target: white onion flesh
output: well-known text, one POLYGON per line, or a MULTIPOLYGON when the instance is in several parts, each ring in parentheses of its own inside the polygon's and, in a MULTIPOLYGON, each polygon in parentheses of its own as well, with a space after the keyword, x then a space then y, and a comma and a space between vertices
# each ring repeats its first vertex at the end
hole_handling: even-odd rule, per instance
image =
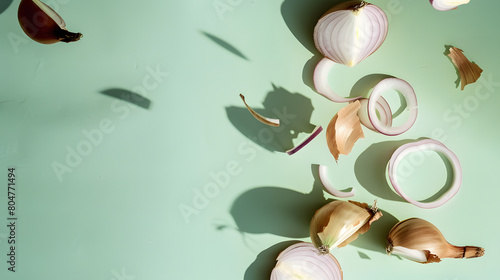
POLYGON ((462 180, 462 171, 460 163, 457 156, 443 144, 441 142, 431 139, 425 139, 417 142, 405 144, 397 149, 393 154, 389 162, 388 171, 388 175, 391 183, 395 191, 403 198, 410 203, 421 208, 430 209, 441 206, 451 199, 452 197, 456 195, 460 188, 462 180), (397 173, 398 166, 404 157, 413 152, 418 152, 425 150, 431 150, 440 153, 448 159, 452 167, 454 177, 451 186, 448 191, 443 194, 440 198, 435 201, 426 203, 415 200, 409 197, 402 189, 398 182, 397 173))
MULTIPOLYGON (((381 96, 380 96, 376 103, 376 111, 379 113, 380 121, 384 126, 388 127, 392 127, 392 111, 387 101, 381 96)), ((371 122, 368 116, 368 98, 363 98, 359 100, 360 102, 360 109, 358 112, 358 116, 360 120, 363 125, 371 130, 376 131, 371 122)))
POLYGON ((378 49, 386 38, 388 30, 388 21, 384 11, 375 5, 361 1, 350 1, 353 3, 343 3, 338 6, 333 7, 330 11, 320 18, 314 30, 314 39, 316 47, 324 56, 337 63, 349 66, 353 66, 359 63, 378 49))
POLYGON ((320 254, 318 250, 312 243, 301 242, 291 245, 277 256, 277 263, 271 274, 270 280, 314 279, 335 280, 342 280, 343 276, 341 268, 337 260, 330 254, 320 254))
POLYGON ((327 192, 336 197, 343 198, 351 197, 355 195, 354 189, 350 189, 352 190, 348 192, 343 192, 338 190, 334 187, 333 186, 328 179, 327 174, 327 167, 323 165, 319 165, 319 176, 320 180, 324 187, 327 192))
POLYGON ((442 11, 447 11, 455 9, 459 6, 470 2, 470 0, 430 0, 431 5, 437 10, 442 11))
POLYGON ((386 78, 379 82, 374 88, 368 100, 367 111, 370 122, 375 130, 385 135, 392 136, 404 133, 412 127, 416 120, 418 112, 416 95, 410 84, 403 80, 396 78, 386 78), (388 126, 377 117, 377 108, 381 95, 388 90, 395 90, 401 93, 406 100, 407 105, 407 109, 409 112, 409 117, 406 123, 397 127, 388 126))
POLYGON ((331 70, 336 63, 328 58, 323 58, 317 65, 314 70, 313 79, 316 91, 324 96, 334 102, 341 103, 354 101, 361 98, 361 96, 352 98, 346 98, 341 96, 334 91, 330 85, 328 79, 329 74, 331 70))

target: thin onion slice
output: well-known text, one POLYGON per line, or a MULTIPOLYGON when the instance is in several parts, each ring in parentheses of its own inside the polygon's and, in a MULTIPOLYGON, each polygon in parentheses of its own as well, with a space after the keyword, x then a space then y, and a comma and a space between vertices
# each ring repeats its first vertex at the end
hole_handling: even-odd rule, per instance
POLYGON ((280 120, 278 119, 274 119, 265 117, 256 112, 246 103, 245 98, 241 93, 240 96, 244 103, 247 108, 252 115, 259 121, 267 125, 275 127, 279 127, 280 123, 280 120))
POLYGON ((462 180, 462 171, 460 163, 457 156, 443 144, 441 142, 431 139, 426 139, 419 141, 406 144, 398 148, 393 154, 389 162, 388 171, 388 175, 391 183, 395 191, 403 198, 410 203, 421 208, 430 209, 441 206, 451 199, 452 197, 456 195, 460 188, 462 180), (448 191, 435 201, 426 203, 415 200, 409 197, 402 189, 398 182, 397 173, 398 166, 404 157, 413 152, 421 151, 424 150, 431 150, 440 153, 448 159, 452 167, 454 177, 451 186, 448 191))
POLYGON ((315 68, 314 73, 313 79, 316 91, 324 96, 334 102, 341 103, 349 102, 357 100, 361 98, 361 96, 350 98, 346 98, 339 95, 332 89, 328 81, 328 77, 331 70, 336 63, 333 61, 325 57, 319 62, 315 68))
POLYGON ((279 254, 277 258, 277 265, 273 268, 270 279, 282 280, 291 279, 313 279, 336 280, 343 280, 343 273, 340 265, 333 255, 329 254, 320 254, 317 248, 312 243, 300 242, 290 246, 279 254))
POLYGON ((323 129, 322 126, 317 126, 310 135, 299 144, 295 147, 286 151, 286 152, 288 155, 292 155, 299 151, 300 150, 312 141, 315 137, 321 133, 323 129))
POLYGON ((442 11, 446 11, 456 9, 458 6, 469 3, 471 1, 469 0, 429 0, 432 6, 437 10, 442 11))
POLYGON ((416 95, 411 85, 402 79, 394 78, 386 78, 379 82, 374 88, 368 100, 368 104, 367 109, 368 113, 368 117, 375 130, 385 135, 392 136, 404 133, 412 127, 416 120, 418 112, 416 95), (387 90, 392 90, 390 89, 398 91, 403 95, 406 100, 407 105, 407 109, 411 113, 406 123, 398 127, 386 126, 377 116, 377 104, 382 94, 387 90))
POLYGON ((330 182, 327 177, 327 166, 321 165, 319 167, 319 176, 320 180, 324 187, 327 192, 336 197, 343 198, 351 197, 354 196, 355 192, 353 188, 349 192, 345 192, 337 190, 330 182))
MULTIPOLYGON (((381 123, 388 127, 392 127, 392 111, 389 104, 387 102, 381 95, 376 103, 375 108, 379 114, 381 123)), ((360 102, 360 109, 358 112, 358 116, 360 120, 363 125, 371 130, 378 132, 372 125, 368 116, 368 98, 363 98, 359 100, 360 102)))

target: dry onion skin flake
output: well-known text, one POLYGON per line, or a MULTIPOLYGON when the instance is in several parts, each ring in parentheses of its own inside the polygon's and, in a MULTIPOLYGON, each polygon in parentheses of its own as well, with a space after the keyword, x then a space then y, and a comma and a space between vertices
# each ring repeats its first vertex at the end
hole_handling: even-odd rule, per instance
POLYGON ((245 98, 241 93, 240 96, 248 110, 255 118, 256 119, 262 123, 266 124, 267 125, 275 127, 279 127, 280 123, 280 120, 278 119, 274 119, 265 117, 261 115, 255 111, 246 103, 245 98))
POLYGON ((39 0, 22 0, 18 9, 18 19, 21 27, 28 36, 35 41, 44 44, 51 44, 59 42, 72 42, 77 41, 82 37, 82 33, 75 33, 67 31, 65 22, 60 15, 47 5, 39 0))
POLYGON ((325 58, 320 61, 315 69, 313 78, 316 91, 334 102, 349 102, 362 97, 344 98, 333 91, 328 82, 328 75, 334 64, 342 64, 351 67, 359 63, 378 49, 382 44, 387 36, 388 28, 388 20, 386 14, 378 6, 362 1, 348 1, 337 5, 326 12, 318 21, 314 30, 314 42, 317 49, 325 58))
POLYGON ((318 254, 318 251, 313 244, 305 242, 301 242, 292 245, 287 248, 278 255, 276 264, 271 273, 270 280, 288 280, 311 279, 338 280, 343 280, 343 273, 339 263, 333 255, 329 254, 318 254))
POLYGON ((353 201, 343 201, 337 200, 329 203, 317 210, 312 219, 310 225, 310 237, 315 247, 323 254, 328 254, 330 249, 332 248, 345 246, 356 239, 358 235, 368 231, 372 223, 380 218, 382 214, 378 209, 375 202, 371 208, 365 203, 361 203, 353 201))
POLYGON ((395 191, 403 198, 410 203, 420 208, 429 209, 436 208, 444 204, 457 194, 461 186, 462 178, 462 171, 460 163, 457 156, 443 144, 441 142, 431 139, 423 140, 403 145, 396 150, 391 157, 388 167, 388 174, 390 182, 395 191), (452 167, 454 177, 450 188, 439 198, 435 201, 429 202, 421 202, 411 198, 404 192, 398 181, 397 172, 398 166, 405 156, 413 152, 419 152, 425 150, 431 150, 439 153, 448 159, 452 167))
POLYGON ((425 220, 418 218, 410 218, 396 224, 389 233, 387 240, 387 245, 386 250, 388 254, 395 254, 413 261, 421 263, 426 263, 439 262, 444 258, 474 258, 483 256, 485 252, 483 248, 474 246, 459 246, 451 245, 445 238, 439 229, 431 223, 425 220))
POLYGON ((437 10, 442 11, 446 11, 456 9, 458 6, 469 3, 471 1, 469 0, 429 0, 432 6, 437 10))
POLYGON ((461 90, 464 90, 465 86, 472 83, 476 82, 479 78, 483 70, 476 64, 471 62, 467 58, 463 53, 463 50, 455 47, 450 47, 448 56, 450 57, 453 63, 457 68, 459 72, 461 83, 461 90))
POLYGON ((327 140, 327 144, 331 153, 337 162, 340 154, 348 155, 351 151, 354 145, 358 139, 365 137, 362 129, 360 120, 358 116, 358 111, 360 108, 360 101, 355 101, 340 110, 331 120, 327 128, 326 134, 327 140))

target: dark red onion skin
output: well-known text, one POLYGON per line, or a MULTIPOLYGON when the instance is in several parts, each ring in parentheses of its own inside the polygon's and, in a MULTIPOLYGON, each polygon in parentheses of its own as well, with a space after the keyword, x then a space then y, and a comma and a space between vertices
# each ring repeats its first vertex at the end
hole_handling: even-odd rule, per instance
POLYGON ((63 29, 51 18, 31 0, 22 0, 18 9, 18 19, 21 27, 28 36, 35 41, 44 44, 52 44, 58 42, 69 42, 78 41, 82 35, 81 33, 74 33, 63 29))

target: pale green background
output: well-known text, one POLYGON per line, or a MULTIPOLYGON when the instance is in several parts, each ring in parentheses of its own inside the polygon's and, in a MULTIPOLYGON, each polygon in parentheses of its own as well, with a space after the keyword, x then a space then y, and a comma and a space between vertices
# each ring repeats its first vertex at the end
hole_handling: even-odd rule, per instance
MULTIPOLYGON (((453 84, 458 77, 449 59, 443 55, 447 43, 464 49, 465 54, 484 69, 482 79, 500 81, 498 46, 500 1, 475 1, 452 12, 438 12, 425 0, 375 1, 390 17, 389 35, 379 50, 353 69, 337 66, 331 75, 333 87, 347 96, 356 81, 370 74, 388 74, 407 80, 415 89, 419 104, 418 122, 404 135, 387 137, 365 129, 366 138, 358 142, 351 153, 336 164, 326 147, 325 132, 294 156, 262 149, 240 131, 264 130, 243 109, 238 94, 243 92, 251 105, 260 110, 269 91, 284 92, 283 105, 292 92, 313 103, 314 111, 305 102, 303 112, 298 105, 293 113, 306 116, 299 128, 310 132, 308 124, 327 126, 332 116, 345 105, 332 103, 310 89, 311 71, 319 57, 312 47, 312 28, 321 13, 338 1, 307 0, 107 1, 54 0, 55 8, 65 19, 69 30, 84 33, 82 41, 69 44, 41 45, 26 38, 17 21, 17 0, 0 14, 0 119, 1 177, 0 206, 0 279, 243 279, 247 280, 268 279, 276 254, 293 240, 308 240, 308 219, 324 203, 322 191, 310 193, 315 185, 312 164, 326 164, 333 184, 339 188, 355 187, 357 193, 353 200, 372 203, 375 198, 386 215, 352 245, 332 251, 343 268, 345 279, 498 279, 500 267, 497 208, 498 190, 498 108, 500 101, 498 84, 490 95, 465 117, 448 111, 471 100, 476 92, 489 93, 479 81, 462 91, 453 84), (459 156, 464 172, 462 189, 448 204, 433 210, 421 209, 402 201, 383 183, 385 163, 398 140, 431 137, 439 128, 445 136, 439 138, 459 156), (484 246, 486 256, 469 260, 446 259, 439 264, 421 265, 384 254, 383 235, 396 221, 419 216, 437 225, 452 244, 484 246), (7 167, 17 167, 17 273, 6 271, 7 167), (113 128, 72 171, 58 179, 52 167, 54 162, 65 164, 67 152, 86 140, 82 132, 97 129, 103 120, 109 120, 113 128), (178 207, 191 204, 196 192, 214 180, 210 175, 228 167, 233 171, 228 184, 186 223, 178 207), (134 90, 157 68, 170 74, 145 93, 152 107, 144 109, 101 94, 106 89, 134 90), (226 3, 230 9, 218 14, 213 4, 226 3), (227 117, 231 107, 238 114, 227 117)), ((417 169, 406 189, 421 200, 435 192, 446 178, 443 165, 436 156, 417 169), (428 186, 419 191, 410 187, 428 186)), ((277 98, 272 103, 279 111, 283 106, 277 98)), ((275 116, 271 107, 265 107, 265 115, 275 116)), ((295 144, 308 134, 300 133, 295 144)), ((0 1, 5 7, 11 1, 0 1)))

